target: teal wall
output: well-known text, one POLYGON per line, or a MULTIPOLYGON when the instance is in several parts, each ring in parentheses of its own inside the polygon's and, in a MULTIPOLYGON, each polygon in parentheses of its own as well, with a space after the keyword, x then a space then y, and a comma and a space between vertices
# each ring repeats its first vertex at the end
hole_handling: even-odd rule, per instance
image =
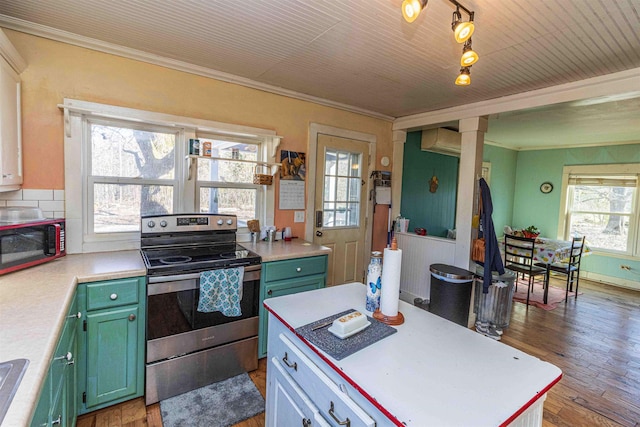
MULTIPOLYGON (((498 236, 502 235, 502 229, 506 224, 516 228, 524 228, 530 225, 536 225, 544 236, 557 237, 563 166, 570 165, 629 163, 640 163, 640 144, 527 151, 516 151, 486 144, 483 149, 483 161, 491 163, 490 187, 494 209, 492 217, 498 236), (544 194, 538 189, 543 182, 551 182, 554 187, 552 193, 544 194)), ((426 228, 429 235, 446 236, 446 229, 455 227, 455 215, 459 158, 420 151, 421 132, 409 132, 405 146, 400 213, 410 219, 410 232, 416 227, 426 228), (428 182, 434 172, 439 179, 439 188, 435 194, 429 192, 428 182)), ((583 270, 607 276, 638 282, 640 278, 634 273, 640 270, 640 261, 593 254, 584 258, 583 270), (632 272, 620 270, 620 264, 631 265, 632 272)))
MULTIPOLYGON (((517 156, 516 179, 515 186, 517 190, 514 195, 513 226, 520 228, 535 224, 541 231, 541 235, 557 236, 563 167, 570 165, 633 163, 640 163, 640 144, 625 145, 528 151, 520 151, 517 156), (546 181, 551 182, 555 188, 548 194, 540 193, 539 186, 546 181)), ((640 279, 633 272, 640 271, 640 261, 599 255, 591 255, 584 258, 582 267, 585 271, 589 271, 607 276, 616 277, 636 282, 640 279), (632 273, 620 269, 620 264, 631 265, 632 273)))
POLYGON ((446 237, 447 229, 455 229, 456 197, 457 191, 459 158, 420 150, 421 138, 421 132, 408 132, 404 150, 401 205, 400 210, 402 216, 410 220, 409 230, 413 231, 416 227, 426 228, 428 235, 446 237), (438 177, 439 185, 435 193, 429 192, 429 181, 434 174, 438 177))
POLYGON ((513 212, 516 177, 517 151, 507 149, 490 145, 484 145, 483 152, 483 162, 489 162, 491 165, 491 173, 489 183, 492 199, 493 208, 492 220, 498 237, 502 235, 502 231, 505 225, 511 226, 513 221, 513 212))

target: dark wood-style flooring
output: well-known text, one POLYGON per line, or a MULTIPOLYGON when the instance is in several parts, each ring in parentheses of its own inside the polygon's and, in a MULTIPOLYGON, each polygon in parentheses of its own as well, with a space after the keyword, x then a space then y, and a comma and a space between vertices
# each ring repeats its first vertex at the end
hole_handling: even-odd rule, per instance
MULTIPOLYGON (((544 407, 544 427, 611 426, 640 427, 640 292, 580 280, 580 290, 583 294, 576 299, 570 298, 566 304, 562 303, 554 310, 548 311, 514 302, 510 326, 503 335, 502 342, 554 364, 563 370, 563 378, 548 394, 544 407)), ((78 427, 125 427, 141 426, 162 427, 159 405, 155 404, 145 408, 143 399, 138 399, 79 417, 78 427)), ((261 359, 258 370, 249 374, 264 397, 266 391, 266 359, 261 359)), ((264 413, 238 424, 234 427, 261 427, 265 426, 264 413)), ((564 287, 562 282, 551 279, 559 287, 564 287)), ((499 395, 495 400, 499 405, 499 395)))

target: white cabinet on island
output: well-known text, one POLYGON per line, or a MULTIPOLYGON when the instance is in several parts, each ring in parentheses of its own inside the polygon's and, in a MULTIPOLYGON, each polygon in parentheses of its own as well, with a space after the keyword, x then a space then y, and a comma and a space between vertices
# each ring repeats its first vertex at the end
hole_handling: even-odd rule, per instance
POLYGON ((562 378, 561 370, 553 365, 401 301, 400 308, 406 323, 395 327, 398 331, 340 360, 336 360, 296 332, 297 328, 350 309, 365 312, 366 287, 358 282, 264 300, 269 313, 266 426, 333 425, 359 425, 392 426, 542 426, 543 404, 548 390, 562 378), (284 415, 298 414, 299 419, 287 420, 284 415))

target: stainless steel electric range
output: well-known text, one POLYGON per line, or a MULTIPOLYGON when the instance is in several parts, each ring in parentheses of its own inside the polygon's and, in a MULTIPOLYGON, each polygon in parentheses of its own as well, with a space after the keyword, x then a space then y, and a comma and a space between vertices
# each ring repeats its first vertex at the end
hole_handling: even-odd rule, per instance
POLYGON ((147 298, 146 401, 147 405, 257 368, 258 321, 261 262, 261 257, 236 243, 237 219, 232 215, 206 214, 176 214, 157 216, 144 216, 141 220, 141 251, 147 270, 147 298), (200 277, 203 272, 243 266, 244 274, 241 289, 241 316, 228 317, 219 312, 199 312, 198 305, 200 294, 200 277))

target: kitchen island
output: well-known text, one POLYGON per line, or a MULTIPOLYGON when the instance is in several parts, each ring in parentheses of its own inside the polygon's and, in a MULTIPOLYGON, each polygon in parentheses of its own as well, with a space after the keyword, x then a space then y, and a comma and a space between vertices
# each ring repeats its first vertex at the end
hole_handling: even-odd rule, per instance
POLYGON ((305 419, 316 420, 312 425, 323 425, 324 420, 349 418, 351 426, 365 425, 388 426, 541 426, 542 410, 547 391, 562 378, 562 372, 553 365, 401 301, 400 308, 406 323, 395 327, 397 332, 341 360, 336 360, 296 333, 294 329, 349 309, 356 309, 371 315, 364 310, 366 289, 363 284, 353 283, 298 294, 269 299, 264 302, 270 313, 267 382, 267 401, 266 418, 268 426, 280 425, 278 420, 300 414, 304 426, 305 419))

